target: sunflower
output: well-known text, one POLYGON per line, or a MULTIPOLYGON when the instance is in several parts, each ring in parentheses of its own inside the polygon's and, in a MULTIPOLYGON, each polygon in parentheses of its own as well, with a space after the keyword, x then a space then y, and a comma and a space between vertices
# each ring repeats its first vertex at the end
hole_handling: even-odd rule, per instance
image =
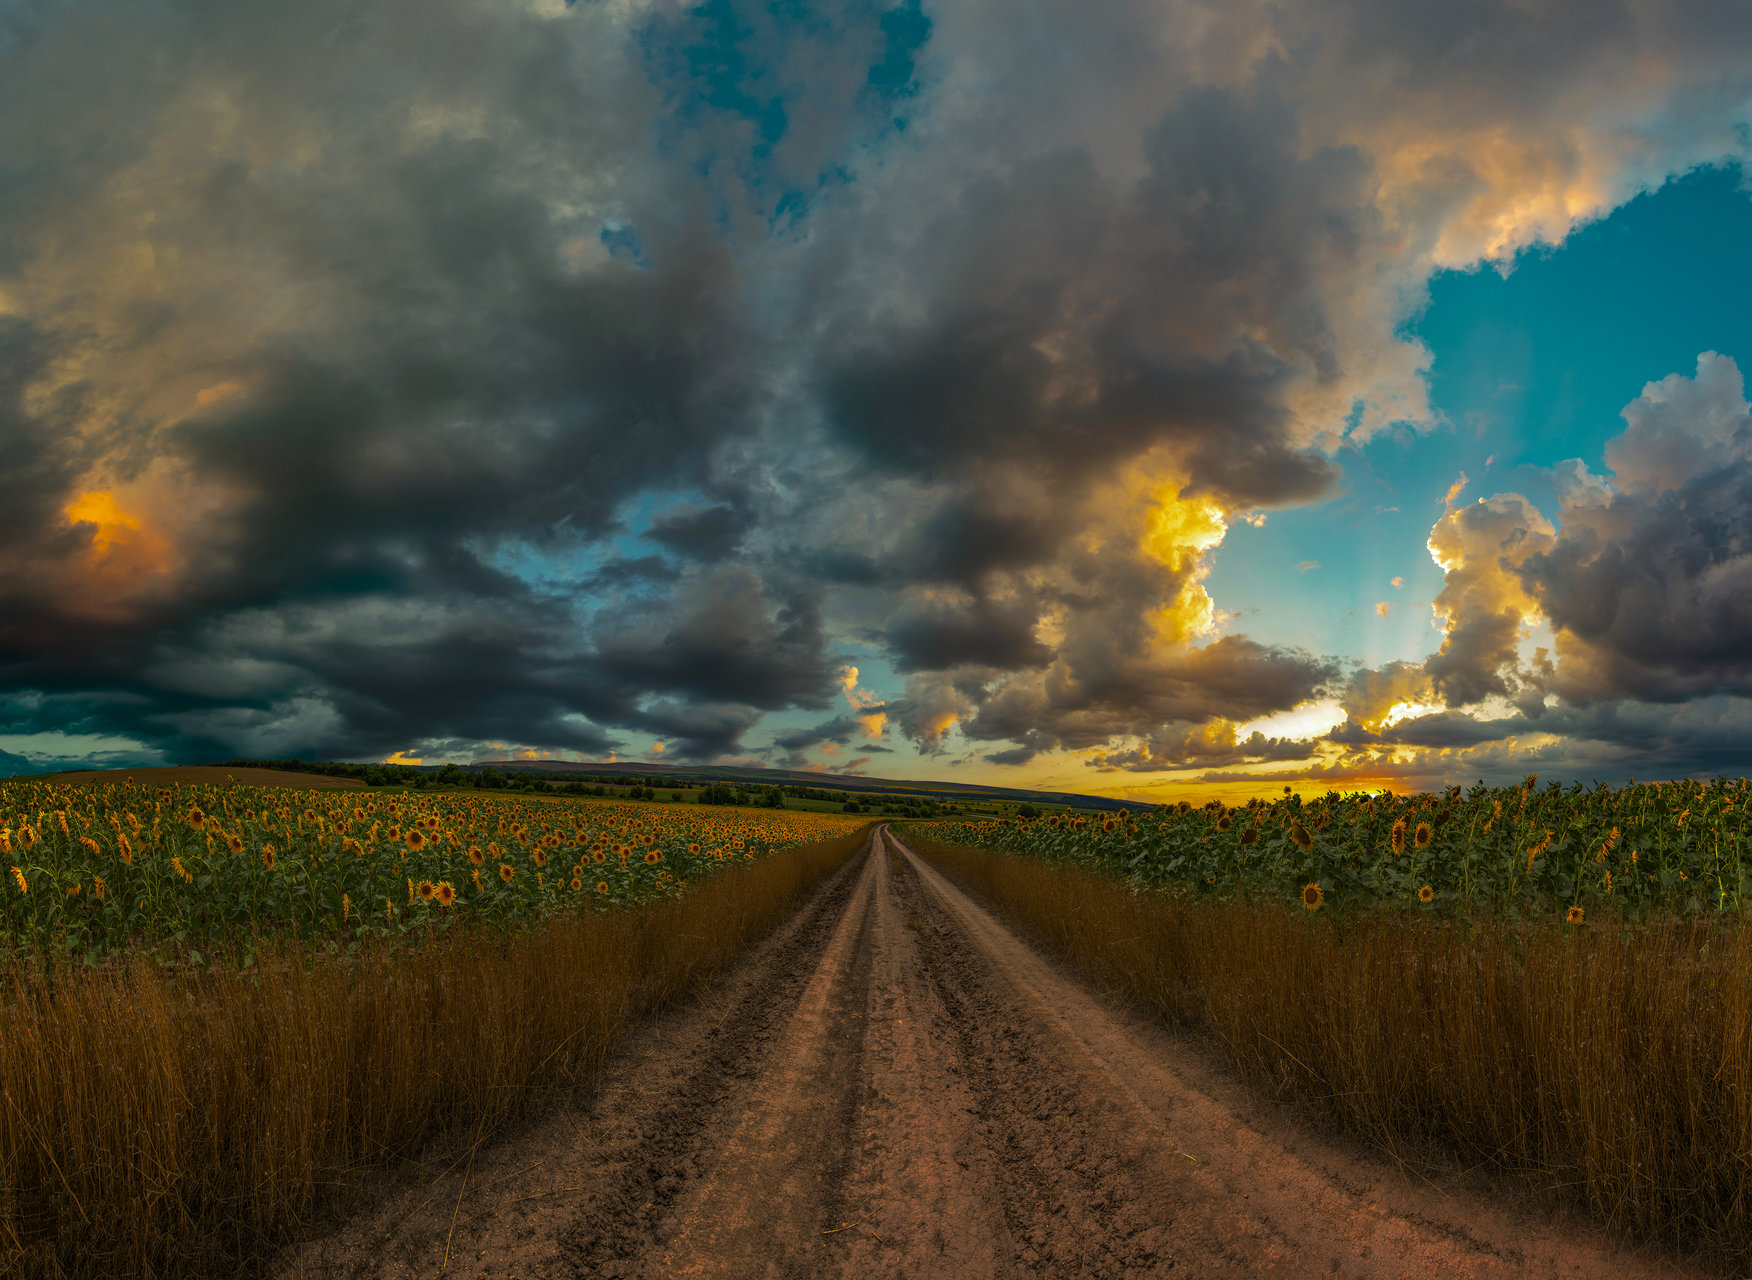
POLYGON ((538 867, 546 867, 548 859, 545 851, 540 848, 536 848, 530 856, 538 867))
POLYGON ((483 865, 484 861, 484 856, 481 849, 478 846, 470 845, 467 851, 467 856, 470 862, 476 867, 483 865))
POLYGON ((690 842, 687 847, 687 852, 691 855, 698 855, 701 850, 701 845, 697 842, 690 842))
POLYGON ((1221 832, 1226 832, 1231 829, 1232 822, 1228 815, 1224 814, 1216 823, 1216 829, 1221 832))
POLYGON ((596 886, 596 891, 600 894, 606 894, 610 891, 608 881, 604 880, 598 882, 596 886))
POLYGON ((1399 854, 1403 853, 1406 832, 1404 820, 1399 820, 1392 825, 1390 836, 1392 849, 1394 854, 1399 854))
POLYGON ((243 841, 239 835, 235 834, 229 834, 225 836, 225 842, 230 852, 234 854, 239 854, 243 852, 245 846, 243 841))
POLYGON ((1424 903, 1428 903, 1433 900, 1433 887, 1427 884, 1419 888, 1418 895, 1419 900, 1424 903))
POLYGON ((1580 905, 1572 905, 1568 910, 1566 918, 1566 922, 1572 924, 1579 924, 1583 922, 1584 910, 1580 905))
POLYGON ((1428 822, 1420 822, 1414 832, 1414 844, 1416 848, 1421 849, 1427 848, 1431 842, 1433 835, 1433 830, 1428 822))
POLYGON ((1312 848, 1313 840, 1311 833, 1298 821, 1293 821, 1291 827, 1292 838, 1297 846, 1305 852, 1312 848))
POLYGON ((429 880, 422 880, 417 885, 416 892, 422 901, 430 901, 436 894, 436 885, 429 880))
POLYGON ((424 849, 427 839, 423 831, 417 828, 411 828, 405 835, 405 845, 413 852, 419 852, 424 849))
POLYGON ((271 871, 276 870, 277 856, 274 846, 270 844, 265 844, 262 849, 261 858, 265 868, 271 871))
POLYGON ((499 866, 499 874, 502 881, 506 883, 510 883, 514 877, 515 871, 509 864, 501 863, 499 866))
POLYGON ((186 883, 192 883, 194 879, 191 873, 186 870, 182 863, 180 857, 173 857, 171 861, 173 869, 186 883))
POLYGON ((574 877, 570 882, 570 887, 573 892, 580 892, 583 888, 583 883, 582 879, 578 877, 574 877))
POLYGON ((24 894, 28 892, 28 885, 24 874, 18 866, 15 865, 11 867, 11 871, 17 885, 20 893, 24 894))
POLYGON ((205 813, 196 805, 190 809, 186 817, 188 824, 198 830, 203 827, 207 819, 205 813))
POLYGON ((1318 883, 1311 882, 1305 886, 1301 893, 1301 897, 1304 907, 1310 911, 1319 909, 1323 902, 1324 894, 1318 883))
POLYGON ((651 849, 645 855, 644 861, 650 865, 654 865, 662 861, 663 856, 659 850, 651 849))
POLYGON ((94 877, 94 887, 93 885, 94 896, 100 901, 104 900, 106 887, 104 880, 100 877, 94 877))
POLYGON ((1239 838, 1239 843, 1244 846, 1252 845, 1257 842, 1259 838, 1259 834, 1256 828, 1248 828, 1242 832, 1239 838))
POLYGON ((453 886, 447 881, 440 881, 434 888, 434 894, 441 906, 449 907, 454 904, 456 896, 453 886))

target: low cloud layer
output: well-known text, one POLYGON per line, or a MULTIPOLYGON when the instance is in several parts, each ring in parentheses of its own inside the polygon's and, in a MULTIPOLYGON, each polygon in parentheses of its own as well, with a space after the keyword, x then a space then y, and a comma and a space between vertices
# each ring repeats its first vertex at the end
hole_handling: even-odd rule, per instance
POLYGON ((1060 751, 1120 773, 1302 762, 1308 745, 1234 727, 1330 695, 1351 710, 1349 750, 1386 752, 1395 705, 1550 727, 1600 707, 1748 695, 1746 402, 1728 356, 1648 388, 1619 438, 1549 517, 1514 493, 1447 508, 1430 539, 1445 566, 1442 650, 1420 669, 1380 669, 1251 638, 1202 584, 1236 520, 1340 493, 1345 452, 1390 429, 1432 431, 1422 347, 1404 332, 1435 269, 1506 260, 1697 164, 1744 159, 1752 20, 1742 5, 1464 5, 1436 11, 1379 2, 1044 4, 1025 25, 998 4, 813 7, 424 3, 196 5, 67 0, 12 15, 0 63, 0 732, 117 735, 173 761, 234 755, 641 751, 661 740, 666 759, 891 748, 1017 765, 1060 751), (845 663, 878 659, 896 684, 837 713, 845 663), (1535 615, 1554 636, 1543 656, 1523 643, 1535 615))

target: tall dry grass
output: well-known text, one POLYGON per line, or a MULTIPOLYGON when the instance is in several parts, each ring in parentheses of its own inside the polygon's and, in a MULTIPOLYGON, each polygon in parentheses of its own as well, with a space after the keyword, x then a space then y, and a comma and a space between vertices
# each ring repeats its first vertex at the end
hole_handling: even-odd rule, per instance
POLYGON ((1438 924, 1369 914, 1336 919, 1267 904, 1186 900, 1145 891, 1090 871, 973 848, 914 840, 914 845, 955 880, 981 893, 1093 979, 1178 1025, 1207 1031, 1252 1085, 1325 1115, 1398 1157, 1418 1159, 1440 1150, 1470 1166, 1486 1166, 1546 1200, 1578 1203, 1623 1239, 1718 1257, 1743 1274, 1752 1269, 1752 932, 1731 920, 1664 923, 1651 928, 1438 924))
POLYGON ((728 870, 694 892, 621 912, 555 918, 522 932, 465 931, 412 951, 375 948, 345 958, 298 946, 284 948, 252 968, 167 972, 144 960, 109 971, 57 968, 12 972, 0 1000, 0 1273, 54 1276, 183 1276, 244 1266, 318 1213, 342 1208, 362 1172, 417 1154, 434 1135, 483 1134, 552 1089, 589 1085, 624 1022, 718 970, 786 913, 868 839, 862 832, 728 870))

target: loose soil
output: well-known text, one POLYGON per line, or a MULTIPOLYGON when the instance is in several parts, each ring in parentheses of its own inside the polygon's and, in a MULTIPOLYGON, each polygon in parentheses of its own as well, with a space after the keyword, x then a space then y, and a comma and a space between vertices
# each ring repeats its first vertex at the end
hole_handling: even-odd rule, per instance
POLYGON ((408 1171, 386 1187, 373 1209, 285 1254, 272 1274, 305 1277, 965 1277, 1636 1277, 1716 1275, 1696 1265, 1621 1251, 1583 1222, 1537 1213, 1458 1179, 1413 1175, 1248 1093, 1203 1046, 1114 1007, 1017 938, 1000 920, 881 830, 869 845, 724 980, 637 1028, 621 1043, 591 1097, 439 1168, 408 1171))
POLYGON ((200 785, 224 785, 229 784, 307 789, 363 789, 366 784, 360 780, 316 774, 247 767, 205 766, 177 766, 146 768, 103 770, 85 770, 28 776, 16 780, 67 783, 121 784, 126 781, 145 786, 200 785))

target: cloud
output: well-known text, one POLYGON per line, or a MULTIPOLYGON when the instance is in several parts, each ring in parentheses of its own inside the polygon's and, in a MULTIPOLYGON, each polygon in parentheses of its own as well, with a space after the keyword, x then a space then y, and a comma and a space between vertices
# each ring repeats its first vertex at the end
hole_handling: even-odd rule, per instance
POLYGON ((733 552, 738 541, 749 526, 748 514, 727 505, 700 508, 690 503, 682 503, 654 517, 644 536, 673 551, 707 561, 721 560, 733 552))
POLYGON ((1605 446, 1612 482, 1578 486, 1568 492, 1556 541, 1520 565, 1519 576, 1554 627, 1558 650, 1554 687, 1570 700, 1585 702, 1618 695, 1667 702, 1714 692, 1752 692, 1752 545, 1746 514, 1752 507, 1752 421, 1735 361, 1708 351, 1699 357, 1695 378, 1673 375, 1649 386, 1624 412, 1628 429, 1605 446))
MULTIPOLYGON (((1282 711, 1344 677, 1340 661, 1261 643, 1231 628, 1202 582, 1231 522, 1336 493, 1342 442, 1429 423, 1424 352, 1405 332, 1433 269, 1509 259, 1695 164, 1742 154, 1749 23, 1741 7, 1424 11, 1354 2, 1041 4, 1024 25, 987 0, 932 11, 511 3, 226 4, 190 23, 172 5, 95 1, 20 11, 0 56, 0 416, 0 659, 21 720, 125 735, 173 759, 312 749, 337 756, 489 743, 600 754, 657 736, 679 758, 736 752, 767 713, 826 710, 848 645, 878 649, 906 680, 901 696, 851 705, 872 737, 888 722, 933 752, 957 732, 1009 761, 1047 750, 1172 753, 1214 725, 1282 711)), ((1578 471, 1558 528, 1512 494, 1444 513, 1444 648, 1424 676, 1452 709, 1492 694, 1681 697, 1744 686, 1737 532, 1744 454, 1725 361, 1648 390, 1606 458, 1611 489, 1578 471), (1554 677, 1514 653, 1520 626, 1535 608, 1558 630, 1554 677)))
POLYGON ((1163 735, 1124 750, 1098 752, 1084 763, 1101 771, 1122 770, 1145 772, 1194 767, 1211 767, 1252 763, 1313 760, 1319 752, 1318 742, 1268 738, 1260 730, 1240 739, 1233 723, 1215 719, 1204 726, 1177 734, 1163 735))
POLYGON ((1539 612, 1539 606, 1528 594, 1518 570, 1528 559, 1552 548, 1555 540, 1555 528, 1524 496, 1510 492, 1448 510, 1431 530, 1428 543, 1431 554, 1444 571, 1444 584, 1433 605, 1446 630, 1440 649, 1424 666, 1435 691, 1452 707, 1475 703, 1493 694, 1507 696, 1521 688, 1516 664, 1522 630, 1539 612))

